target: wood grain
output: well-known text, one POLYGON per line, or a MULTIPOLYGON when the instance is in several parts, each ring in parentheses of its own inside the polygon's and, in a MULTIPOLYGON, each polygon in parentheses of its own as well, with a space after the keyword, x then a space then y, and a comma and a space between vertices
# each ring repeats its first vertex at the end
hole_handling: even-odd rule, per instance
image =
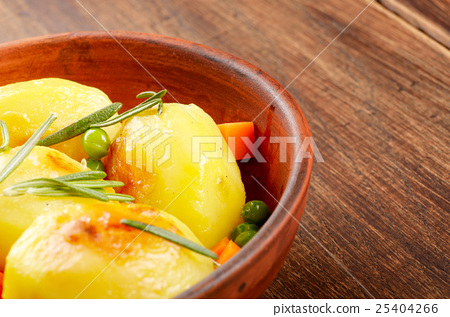
POLYGON ((409 22, 416 27, 422 30, 429 35, 448 48, 450 48, 450 21, 449 17, 450 7, 450 0, 430 0, 426 1, 416 0, 379 0, 382 4, 409 22))
MULTIPOLYGON (((302 108, 325 163, 315 163, 307 205, 296 240, 283 269, 265 294, 264 298, 363 298, 367 297, 388 298, 448 298, 450 294, 448 217, 450 208, 449 185, 449 112, 450 54, 442 45, 378 3, 374 3, 305 71, 290 85, 291 81, 364 9, 368 2, 361 0, 240 1, 151 1, 99 1, 83 0, 82 4, 108 29, 119 29, 162 34, 199 42, 234 54, 258 66, 286 86, 302 108)), ((44 34, 79 30, 102 29, 76 2, 0 0, 0 42, 44 34)))

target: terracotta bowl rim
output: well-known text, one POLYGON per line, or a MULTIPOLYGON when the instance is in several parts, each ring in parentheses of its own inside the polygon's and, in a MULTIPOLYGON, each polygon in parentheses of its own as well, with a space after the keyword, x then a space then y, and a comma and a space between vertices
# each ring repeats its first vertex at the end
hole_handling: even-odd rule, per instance
MULTIPOLYGON (((43 42, 54 41, 66 42, 77 39, 84 38, 91 41, 101 40, 128 41, 139 41, 147 44, 158 43, 185 54, 198 55, 198 49, 202 49, 202 56, 210 59, 212 63, 222 67, 235 69, 254 78, 256 73, 259 85, 272 92, 281 93, 277 98, 276 102, 277 106, 291 112, 296 111, 302 120, 296 127, 300 136, 311 136, 307 122, 299 106, 285 88, 266 73, 257 67, 233 55, 205 45, 181 39, 155 34, 127 31, 79 31, 46 35, 21 39, 0 44, 0 50, 39 44, 43 42), (290 111, 290 105, 294 110, 290 111)), ((219 284, 232 281, 233 276, 237 275, 244 270, 251 268, 258 258, 272 242, 278 236, 269 234, 276 228, 282 228, 288 225, 290 221, 295 221, 299 224, 301 214, 300 210, 305 202, 312 170, 313 160, 311 151, 311 156, 300 163, 292 163, 286 185, 279 202, 269 219, 254 238, 234 257, 214 272, 198 283, 177 296, 177 298, 199 298, 206 294, 211 294, 211 289, 219 284)))

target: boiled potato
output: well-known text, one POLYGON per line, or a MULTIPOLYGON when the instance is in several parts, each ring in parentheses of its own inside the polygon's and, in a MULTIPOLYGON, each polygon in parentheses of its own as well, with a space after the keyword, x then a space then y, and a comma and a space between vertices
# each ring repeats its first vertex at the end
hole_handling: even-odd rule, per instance
MULTIPOLYGON (((46 119, 53 112, 58 113, 58 118, 50 127, 44 137, 110 104, 110 100, 103 92, 98 89, 79 84, 68 80, 52 78, 42 79, 12 84, 0 87, 0 120, 4 120, 9 128, 11 141, 10 147, 22 145, 46 119)), ((81 135, 70 140, 51 146, 78 161, 87 157, 81 143, 81 135)), ((113 126, 105 128, 111 140, 115 139, 122 125, 118 124, 113 126)))
MULTIPOLYGON (((96 200, 76 197, 61 198, 59 199, 40 197, 29 195, 10 197, 0 195, 0 270, 3 270, 6 256, 13 243, 14 243, 33 221, 37 216, 48 211, 58 209, 67 204, 83 204, 95 201, 96 200)), ((4 189, 19 182, 36 178, 47 177, 56 177, 80 171, 87 170, 81 164, 73 160, 64 154, 51 148, 36 146, 28 156, 16 170, 0 184, 0 194, 2 194, 4 189)), ((19 149, 18 147, 6 152, 0 153, 0 171, 19 149)))
POLYGON ((36 217, 42 214, 50 212, 55 210, 59 210, 67 205, 84 205, 89 203, 96 202, 95 200, 76 197, 54 198, 39 197, 33 195, 15 196, 14 197, 0 196, 0 272, 4 269, 6 257, 11 247, 22 234, 32 223, 36 217))
POLYGON ((131 118, 127 121, 121 134, 111 146, 111 152, 105 161, 109 179, 120 180, 126 185, 118 190, 122 193, 134 196, 137 203, 145 203, 174 215, 189 227, 205 246, 212 247, 222 238, 228 235, 232 229, 240 220, 240 212, 245 202, 245 192, 238 166, 213 119, 196 105, 165 104, 163 113, 158 116, 155 109, 151 109, 131 118))
POLYGON ((173 297, 195 284, 213 271, 212 260, 161 238, 121 224, 120 220, 126 218, 148 223, 169 230, 190 240, 199 243, 190 230, 176 218, 158 210, 142 205, 96 203, 80 208, 73 206, 67 206, 59 211, 39 216, 14 245, 7 258, 4 285, 3 298, 168 298, 173 297))
MULTIPOLYGON (((52 148, 40 146, 35 146, 33 149, 25 159, 0 185, 0 194, 6 188, 21 181, 44 177, 51 178, 82 171, 88 170, 88 169, 66 155, 52 148)), ((20 148, 19 146, 8 151, 0 153, 0 170, 3 169, 20 148)))

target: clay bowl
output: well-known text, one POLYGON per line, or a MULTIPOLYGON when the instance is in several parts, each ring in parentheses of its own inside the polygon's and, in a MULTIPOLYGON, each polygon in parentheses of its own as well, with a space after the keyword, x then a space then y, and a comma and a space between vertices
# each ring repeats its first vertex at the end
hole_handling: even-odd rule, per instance
POLYGON ((287 145, 286 160, 279 155, 280 144, 269 142, 271 137, 300 136, 302 140, 311 134, 306 121, 298 105, 283 87, 260 69, 232 55, 192 42, 156 35, 127 32, 112 32, 115 39, 103 32, 78 32, 33 38, 0 45, 0 85, 47 77, 56 77, 68 79, 99 88, 108 94, 113 101, 119 101, 130 107, 137 104, 135 94, 147 90, 160 90, 162 84, 171 94, 164 98, 166 102, 196 103, 212 116, 217 123, 255 120, 256 135, 267 137, 258 149, 267 162, 258 162, 254 159, 240 165, 249 200, 258 199, 266 201, 273 211, 272 215, 256 236, 245 246, 241 252, 204 280, 180 295, 181 298, 254 298, 260 296, 273 280, 283 263, 294 239, 305 204, 312 166, 312 158, 303 159, 300 163, 295 158, 300 145, 287 145))

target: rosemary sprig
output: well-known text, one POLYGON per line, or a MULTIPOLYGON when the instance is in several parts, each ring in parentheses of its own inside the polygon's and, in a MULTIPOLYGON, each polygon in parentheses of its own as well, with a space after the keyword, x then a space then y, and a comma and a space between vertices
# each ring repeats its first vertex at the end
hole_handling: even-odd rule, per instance
POLYGON ((195 252, 211 258, 217 260, 218 258, 216 253, 200 245, 195 243, 172 232, 159 227, 143 223, 138 221, 127 219, 122 219, 121 223, 126 225, 157 236, 167 240, 195 252))
POLYGON ((143 92, 136 97, 141 98, 149 98, 133 108, 113 118, 111 118, 114 114, 118 112, 122 105, 121 103, 114 103, 99 110, 69 125, 39 141, 38 145, 49 146, 66 141, 86 132, 88 129, 96 127, 107 127, 118 123, 143 111, 158 105, 158 115, 162 114, 163 104, 161 98, 166 94, 167 90, 163 90, 157 93, 153 92, 143 92))
POLYGON ((0 183, 4 181, 23 161, 28 155, 42 136, 47 130, 52 123, 56 120, 57 116, 56 114, 52 113, 46 120, 34 133, 16 153, 6 165, 0 173, 0 183))
POLYGON ((69 125, 39 141, 37 145, 46 146, 50 146, 73 138, 83 133, 89 129, 90 125, 107 120, 113 116, 122 107, 122 103, 113 103, 81 119, 76 122, 69 125))
POLYGON ((0 127, 2 138, 3 139, 2 144, 0 147, 0 153, 6 151, 10 149, 9 146, 9 140, 10 142, 9 136, 9 132, 6 124, 5 121, 1 120, 0 121, 0 127))
POLYGON ((153 107, 154 106, 160 103, 160 100, 152 100, 151 102, 147 102, 145 101, 139 105, 123 113, 118 116, 104 122, 99 123, 91 125, 91 129, 92 128, 98 127, 97 128, 110 126, 120 122, 143 111, 153 107))
POLYGON ((4 195, 9 196, 16 196, 26 194, 32 194, 44 196, 46 192, 45 189, 47 189, 49 193, 54 193, 54 189, 60 192, 64 191, 68 194, 73 194, 77 196, 87 197, 96 199, 102 201, 109 201, 108 197, 101 192, 86 188, 71 185, 67 182, 60 181, 55 179, 47 178, 41 178, 15 184, 3 190, 4 195), (47 187, 41 186, 44 182, 48 184, 47 187))
POLYGON ((134 197, 126 195, 111 193, 106 193, 103 189, 110 187, 119 187, 125 185, 121 182, 115 181, 107 181, 103 180, 97 181, 91 179, 98 179, 99 176, 104 176, 99 173, 106 174, 102 172, 95 174, 91 171, 85 171, 71 174, 56 178, 38 178, 17 183, 3 190, 3 194, 7 196, 15 196, 27 194, 31 194, 41 196, 59 197, 68 196, 75 196, 96 199, 102 201, 108 201, 112 200, 119 201, 133 201, 134 197))
MULTIPOLYGON (((113 125, 122 121, 139 113, 143 111, 151 108, 158 105, 158 115, 162 114, 162 107, 163 103, 161 99, 166 93, 166 90, 163 90, 151 96, 148 99, 131 109, 123 113, 118 116, 104 122, 97 123, 91 125, 91 128, 98 127, 104 127, 113 125)), ((143 98, 142 94, 145 96, 150 95, 149 92, 145 92, 138 95, 137 98, 143 98)))

